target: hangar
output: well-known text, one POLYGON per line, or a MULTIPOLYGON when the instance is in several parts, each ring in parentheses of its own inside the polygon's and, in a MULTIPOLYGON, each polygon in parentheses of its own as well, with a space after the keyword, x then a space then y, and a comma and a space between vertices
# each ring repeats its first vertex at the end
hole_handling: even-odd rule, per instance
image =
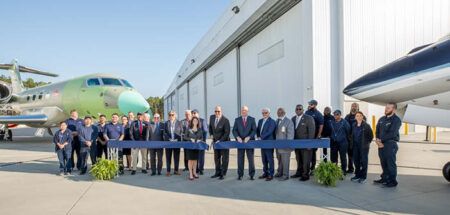
MULTIPOLYGON (((220 17, 188 55, 164 96, 165 114, 174 109, 181 117, 185 109, 198 109, 203 118, 213 113, 213 108, 217 105, 221 105, 225 116, 231 119, 237 118, 241 105, 248 105, 252 114, 258 118, 261 107, 268 107, 274 110, 278 107, 285 107, 289 115, 293 115, 296 103, 305 104, 313 98, 319 101, 319 111, 326 106, 343 109, 347 113, 350 103, 357 101, 341 93, 344 87, 357 78, 403 56, 415 47, 434 42, 450 32, 450 2, 446 0, 277 0, 234 0, 220 17)), ((369 116, 383 114, 383 108, 376 105, 359 102, 362 111, 369 116)), ((409 126, 410 130, 414 131, 415 126, 409 126)))

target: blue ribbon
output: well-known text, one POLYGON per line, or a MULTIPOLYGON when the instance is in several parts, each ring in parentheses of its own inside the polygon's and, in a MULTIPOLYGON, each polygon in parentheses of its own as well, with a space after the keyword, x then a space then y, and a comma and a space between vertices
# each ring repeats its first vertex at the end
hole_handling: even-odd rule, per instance
MULTIPOLYGON (((212 144, 215 149, 229 149, 233 148, 242 149, 252 149, 256 148, 267 149, 287 149, 330 148, 330 141, 327 137, 323 139, 307 139, 285 140, 262 140, 250 141, 246 143, 240 143, 236 141, 229 141, 214 143, 212 144)), ((124 141, 110 140, 107 145, 107 147, 112 148, 147 148, 151 149, 172 148, 179 148, 199 150, 209 150, 209 145, 203 142, 194 143, 187 141, 174 142, 164 141, 124 141)))
POLYGON ((173 148, 180 148, 198 150, 207 150, 209 149, 209 145, 203 142, 194 143, 189 141, 172 142, 168 141, 123 141, 111 140, 107 142, 107 147, 112 148, 145 148, 152 149, 173 148))

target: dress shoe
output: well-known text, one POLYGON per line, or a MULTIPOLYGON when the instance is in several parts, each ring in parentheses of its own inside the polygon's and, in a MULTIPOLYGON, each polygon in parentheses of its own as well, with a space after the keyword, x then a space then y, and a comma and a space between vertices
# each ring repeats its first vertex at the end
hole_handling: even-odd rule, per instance
POLYGON ((274 178, 271 176, 267 176, 269 177, 266 177, 265 181, 270 181, 274 178))
POLYGON ((381 187, 388 188, 392 188, 397 186, 399 184, 396 182, 391 182, 383 184, 383 186, 381 187))
POLYGON ((176 172, 175 170, 174 175, 182 175, 177 171, 176 172))
POLYGON ((281 177, 280 176, 279 181, 284 181, 289 180, 289 177, 281 177))
POLYGON ((151 176, 155 176, 157 174, 153 172, 152 171, 151 176))
POLYGON ((86 171, 82 171, 81 170, 80 175, 85 175, 86 173, 86 171))
POLYGON ((299 174, 294 174, 296 175, 293 175, 289 178, 300 178, 302 176, 299 174))
POLYGON ((172 173, 168 172, 166 174, 167 177, 171 176, 171 174, 172 173))
POLYGON ((242 180, 242 176, 238 176, 238 179, 236 180, 242 180))
POLYGON ((218 175, 215 175, 211 176, 211 178, 216 178, 220 176, 218 175))
POLYGON ((303 181, 308 181, 309 179, 309 177, 302 177, 298 180, 303 181))
POLYGON ((276 175, 273 177, 278 178, 282 177, 282 175, 277 173, 278 174, 274 174, 276 175))
POLYGON ((223 180, 224 178, 225 177, 221 175, 219 178, 219 180, 223 180))
POLYGON ((135 175, 136 173, 136 171, 134 170, 132 170, 131 175, 135 175))
POLYGON ((161 175, 161 172, 158 172, 158 175, 161 175))
POLYGON ((202 170, 198 172, 200 173, 198 174, 203 175, 204 174, 202 170))
POLYGON ((382 179, 377 179, 379 180, 374 180, 373 183, 376 184, 381 184, 385 181, 382 179))
POLYGON ((145 174, 149 173, 146 171, 148 170, 142 170, 141 172, 145 174))
POLYGON ((254 181, 252 180, 254 180, 254 176, 250 176, 250 180, 254 181))
POLYGON ((262 179, 264 179, 268 177, 266 175, 262 175, 257 178, 262 179))
POLYGON ((356 182, 359 181, 360 178, 356 176, 352 177, 351 180, 352 182, 356 182))

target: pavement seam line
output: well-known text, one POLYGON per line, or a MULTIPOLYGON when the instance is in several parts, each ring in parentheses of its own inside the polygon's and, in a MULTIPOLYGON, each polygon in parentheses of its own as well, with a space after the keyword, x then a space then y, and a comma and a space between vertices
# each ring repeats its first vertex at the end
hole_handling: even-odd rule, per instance
POLYGON ((46 157, 30 160, 25 161, 11 162, 0 165, 0 168, 5 167, 21 164, 31 162, 44 160, 47 159, 55 157, 53 156, 49 156, 51 157, 46 157))
POLYGON ((94 182, 91 182, 89 186, 86 189, 75 202, 72 206, 66 213, 66 215, 70 214, 71 212, 75 207, 78 203, 85 195, 91 188, 93 186, 94 182))

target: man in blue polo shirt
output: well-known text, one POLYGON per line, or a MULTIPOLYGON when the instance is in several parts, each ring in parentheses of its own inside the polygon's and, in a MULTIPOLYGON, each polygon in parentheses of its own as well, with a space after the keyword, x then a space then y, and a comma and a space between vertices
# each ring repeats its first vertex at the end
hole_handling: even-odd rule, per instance
MULTIPOLYGON (((322 114, 317 109, 318 102, 316 100, 312 100, 307 103, 309 104, 308 109, 305 113, 305 114, 310 116, 313 117, 315 124, 315 136, 316 140, 321 138, 324 122, 324 118, 322 114)), ((310 174, 312 175, 316 165, 316 160, 317 148, 314 148, 313 151, 311 161, 311 170, 310 174)))
POLYGON ((80 147, 81 149, 80 142, 78 136, 78 128, 79 128, 84 125, 83 124, 83 120, 78 117, 78 115, 77 110, 71 110, 70 114, 71 116, 70 118, 66 120, 67 127, 72 133, 73 138, 72 145, 72 149, 70 161, 72 170, 75 166, 79 171, 81 168, 81 158, 80 147), (75 165, 74 158, 74 153, 75 153, 77 157, 77 161, 75 165))
MULTIPOLYGON (((116 113, 114 113, 111 118, 111 122, 105 125, 103 136, 107 143, 110 140, 117 140, 122 141, 124 137, 124 129, 122 125, 118 123, 119 119, 119 115, 116 113)), ((123 156, 123 152, 122 149, 119 149, 119 174, 122 175, 124 174, 123 156)))
POLYGON ((86 173, 87 169, 87 164, 88 156, 90 155, 92 164, 95 164, 96 160, 96 156, 94 155, 93 155, 92 151, 95 151, 95 142, 97 138, 98 134, 98 130, 96 126, 92 124, 92 119, 89 115, 84 118, 84 126, 82 126, 79 130, 78 136, 80 141, 81 149, 81 151, 80 149, 82 159, 81 160, 81 170, 80 175, 84 175, 86 173))

